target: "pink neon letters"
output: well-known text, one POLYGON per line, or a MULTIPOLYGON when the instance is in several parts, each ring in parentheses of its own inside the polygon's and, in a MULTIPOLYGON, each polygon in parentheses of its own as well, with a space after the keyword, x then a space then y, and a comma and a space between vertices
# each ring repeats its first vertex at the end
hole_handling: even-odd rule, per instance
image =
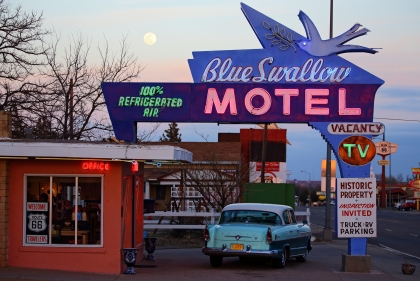
POLYGON ((217 94, 217 92, 215 88, 209 88, 208 90, 206 103, 204 112, 207 114, 211 114, 212 110, 213 103, 218 114, 224 114, 226 110, 228 103, 230 106, 230 111, 231 115, 237 115, 236 101, 235 96, 234 89, 230 88, 226 89, 225 95, 224 96, 222 102, 220 102, 220 100, 217 94))
MULTIPOLYGON (((233 115, 237 115, 236 96, 233 88, 227 88, 221 103, 215 88, 208 88, 206 103, 204 110, 205 114, 212 114, 213 106, 218 114, 225 114, 226 110, 229 104, 230 114, 233 115)), ((266 90, 262 88, 254 88, 247 93, 244 99, 244 105, 248 112, 254 115, 262 115, 268 112, 272 104, 272 99, 270 93, 266 90), (253 102, 253 97, 260 96, 263 100, 263 105, 258 108, 254 107, 253 102)), ((316 105, 328 105, 328 97, 331 92, 327 89, 305 89, 305 115, 329 115, 329 107, 316 107, 316 105)), ((283 115, 291 115, 291 97, 295 97, 299 96, 299 89, 275 89, 274 95, 283 98, 283 115)), ((346 108, 346 91, 344 88, 340 88, 338 93, 339 97, 338 101, 339 115, 361 115, 361 108, 346 108)))
POLYGON ((361 115, 361 109, 359 108, 346 108, 346 91, 344 88, 340 88, 339 91, 339 115, 361 115))
POLYGON ((271 105, 271 97, 269 93, 264 89, 260 88, 256 88, 251 90, 250 90, 245 97, 245 106, 246 108, 251 114, 256 115, 260 115, 264 114, 270 109, 271 105), (259 108, 255 108, 252 103, 252 99, 257 95, 262 97, 264 101, 264 104, 259 108))
POLYGON ((283 96, 283 114, 286 115, 290 115, 290 97, 293 96, 298 96, 299 94, 299 93, 298 89, 276 89, 275 91, 275 95, 278 96, 283 96))
POLYGON ((313 107, 314 104, 328 104, 328 100, 326 99, 317 98, 313 98, 313 96, 328 96, 329 94, 329 90, 327 89, 306 89, 305 92, 305 114, 308 115, 329 115, 329 108, 327 108, 313 107))

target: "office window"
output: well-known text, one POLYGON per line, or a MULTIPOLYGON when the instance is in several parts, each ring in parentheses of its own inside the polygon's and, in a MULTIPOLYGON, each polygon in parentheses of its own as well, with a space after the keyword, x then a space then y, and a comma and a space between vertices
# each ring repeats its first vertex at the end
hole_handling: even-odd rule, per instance
POLYGON ((103 181, 101 176, 32 176, 26 176, 24 215, 24 221, 26 226, 24 232, 23 243, 26 245, 61 245, 74 246, 102 245, 102 231, 101 206, 103 193, 102 192, 103 181))

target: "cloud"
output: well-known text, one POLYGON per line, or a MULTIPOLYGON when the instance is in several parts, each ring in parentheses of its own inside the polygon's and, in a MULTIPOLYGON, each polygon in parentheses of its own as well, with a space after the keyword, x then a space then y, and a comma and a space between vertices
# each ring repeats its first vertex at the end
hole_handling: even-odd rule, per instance
POLYGON ((378 91, 376 95, 375 102, 375 112, 374 117, 377 118, 402 119, 413 120, 417 120, 420 122, 419 108, 420 102, 420 91, 418 88, 408 87, 381 87, 378 91))

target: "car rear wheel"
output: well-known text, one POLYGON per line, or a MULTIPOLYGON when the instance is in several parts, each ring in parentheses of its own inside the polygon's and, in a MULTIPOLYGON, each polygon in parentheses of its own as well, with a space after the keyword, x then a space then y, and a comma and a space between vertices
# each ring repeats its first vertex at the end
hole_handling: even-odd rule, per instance
POLYGON ((219 256, 210 256, 210 262, 212 267, 219 267, 221 266, 223 261, 223 257, 219 256))
POLYGON ((280 258, 273 258, 272 262, 272 266, 276 268, 284 268, 284 267, 286 263, 286 255, 285 251, 283 251, 280 258))

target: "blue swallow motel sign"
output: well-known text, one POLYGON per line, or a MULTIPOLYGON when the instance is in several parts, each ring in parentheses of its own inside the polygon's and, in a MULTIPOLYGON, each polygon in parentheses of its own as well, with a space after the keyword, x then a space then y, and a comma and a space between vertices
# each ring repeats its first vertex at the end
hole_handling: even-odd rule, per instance
MULTIPOLYGON (((342 140, 355 134, 347 129, 340 130, 342 124, 352 124, 351 128, 360 127, 356 124, 366 124, 359 134, 369 138, 383 131, 382 124, 374 123, 380 127, 372 126, 375 94, 384 81, 341 57, 337 54, 349 52, 377 53, 375 49, 361 46, 345 44, 350 40, 366 34, 368 30, 356 24, 340 36, 327 40, 321 40, 316 26, 304 12, 299 12, 299 18, 305 28, 306 36, 302 36, 286 26, 242 3, 241 8, 262 46, 261 49, 209 51, 192 52, 193 58, 188 60, 194 83, 172 83, 158 82, 136 83, 117 83, 103 82, 102 88, 110 117, 116 137, 121 140, 136 142, 136 122, 214 122, 250 124, 263 123, 305 123, 318 130, 331 147, 336 156, 342 178, 369 178, 369 165, 351 165, 341 160, 338 153, 342 140)), ((349 253, 355 255, 366 254, 366 238, 351 238, 349 244, 349 253)), ((347 150, 358 145, 347 144, 347 150)), ((362 155, 367 148, 359 146, 362 155)))

